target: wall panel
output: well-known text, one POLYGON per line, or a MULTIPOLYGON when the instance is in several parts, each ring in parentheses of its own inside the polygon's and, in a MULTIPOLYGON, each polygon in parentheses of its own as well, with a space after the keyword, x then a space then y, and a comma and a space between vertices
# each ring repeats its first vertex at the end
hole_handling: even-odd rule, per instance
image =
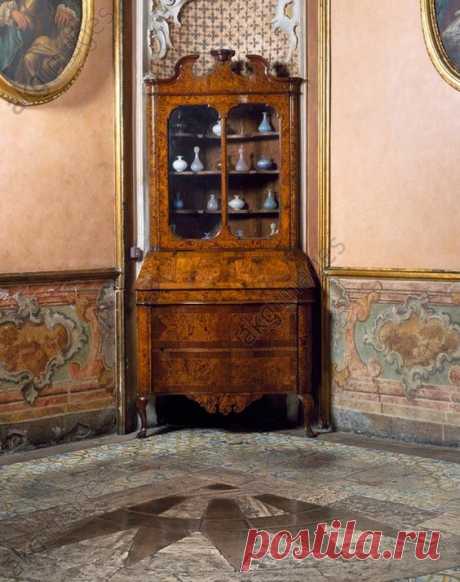
POLYGON ((441 78, 432 63, 425 47, 421 21, 419 0, 387 0, 383 3, 372 0, 331 0, 331 73, 332 77, 331 182, 331 238, 344 247, 344 252, 333 256, 333 266, 348 267, 460 270, 459 247, 457 232, 460 213, 458 202, 460 131, 460 92, 454 90, 441 78))
POLYGON ((14 273, 113 267, 115 263, 115 166, 114 121, 115 112, 113 8, 111 0, 95 0, 95 31, 93 44, 85 67, 72 88, 58 100, 44 106, 21 108, 0 100, 0 144, 1 148, 0 183, 1 192, 0 213, 0 273, 14 273))

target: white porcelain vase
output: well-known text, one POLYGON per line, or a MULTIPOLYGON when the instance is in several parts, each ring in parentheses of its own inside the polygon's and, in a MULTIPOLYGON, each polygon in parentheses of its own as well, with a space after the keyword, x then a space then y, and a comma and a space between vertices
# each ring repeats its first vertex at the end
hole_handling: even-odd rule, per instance
POLYGON ((208 211, 217 211, 219 208, 219 203, 216 195, 214 194, 210 194, 208 198, 206 207, 208 211))
POLYGON ((212 128, 212 133, 216 136, 221 137, 222 133, 222 123, 220 118, 212 128))
POLYGON ((229 207, 233 210, 242 210, 245 206, 246 204, 244 199, 239 194, 235 194, 232 199, 228 202, 229 207))
POLYGON ((196 147, 194 147, 195 156, 194 160, 191 165, 191 169, 194 173, 198 173, 203 171, 204 170, 204 166, 199 157, 200 149, 197 145, 196 147))
POLYGON ((187 168, 188 166, 187 162, 183 159, 183 157, 184 156, 178 155, 176 159, 173 163, 173 167, 176 172, 180 173, 184 172, 187 168))
POLYGON ((249 171, 249 166, 246 161, 244 157, 244 148, 242 145, 239 149, 239 158, 236 164, 235 169, 237 172, 245 172, 249 171))

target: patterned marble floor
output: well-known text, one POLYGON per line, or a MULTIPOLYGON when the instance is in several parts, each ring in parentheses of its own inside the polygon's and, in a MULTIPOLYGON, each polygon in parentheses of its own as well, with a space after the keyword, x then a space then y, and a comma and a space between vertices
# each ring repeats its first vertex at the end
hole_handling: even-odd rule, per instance
POLYGON ((286 433, 240 433, 221 430, 199 429, 172 431, 143 441, 131 440, 0 466, 0 582, 14 581, 141 582, 222 582, 253 580, 257 582, 376 581, 405 580, 429 582, 460 581, 460 460, 442 460, 420 448, 420 453, 393 444, 388 451, 365 440, 356 445, 345 437, 306 439, 286 433), (442 530, 439 561, 418 561, 409 550, 401 562, 383 561, 308 560, 275 562, 267 556, 246 575, 238 572, 248 528, 256 527, 273 532, 286 528, 294 532, 304 527, 312 531, 319 521, 357 519, 359 530, 383 530, 385 545, 391 546, 399 529, 442 530))

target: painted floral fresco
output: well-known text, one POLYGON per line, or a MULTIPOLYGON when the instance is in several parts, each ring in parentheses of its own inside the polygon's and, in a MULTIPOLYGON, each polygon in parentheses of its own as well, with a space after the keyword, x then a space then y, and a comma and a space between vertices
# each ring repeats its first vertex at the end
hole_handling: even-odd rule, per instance
MULTIPOLYGON (((460 420, 460 285, 456 283, 385 281, 345 279, 332 279, 330 303, 332 323, 332 360, 333 400, 336 417, 350 428, 372 432, 375 423, 385 426, 385 417, 392 418, 392 432, 398 423, 394 419, 402 419, 407 438, 417 439, 422 428, 416 424, 423 424, 423 441, 446 441, 459 434, 460 420)), ((387 431, 391 433, 388 420, 387 431)))
POLYGON ((115 366, 115 294, 113 283, 104 281, 6 287, 0 290, 0 428, 65 415, 111 409, 115 407, 114 382, 115 366))
POLYGON ((452 64, 460 71, 460 0, 435 0, 436 15, 440 34, 442 39, 445 50, 452 64))

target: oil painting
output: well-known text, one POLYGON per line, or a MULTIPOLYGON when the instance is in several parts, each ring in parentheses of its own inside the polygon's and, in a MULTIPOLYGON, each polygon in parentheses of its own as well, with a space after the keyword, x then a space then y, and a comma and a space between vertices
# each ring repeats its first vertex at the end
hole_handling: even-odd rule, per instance
POLYGON ((444 47, 448 57, 456 69, 460 71, 460 0, 436 0, 435 4, 437 24, 444 47))
POLYGON ((446 81, 456 88, 460 90, 460 0, 421 0, 422 6, 422 18, 426 44, 431 58, 435 66, 446 81))
POLYGON ((48 102, 61 94, 72 84, 84 64, 91 43, 93 12, 93 0, 0 0, 0 95, 10 101, 24 105, 30 105, 48 102))

